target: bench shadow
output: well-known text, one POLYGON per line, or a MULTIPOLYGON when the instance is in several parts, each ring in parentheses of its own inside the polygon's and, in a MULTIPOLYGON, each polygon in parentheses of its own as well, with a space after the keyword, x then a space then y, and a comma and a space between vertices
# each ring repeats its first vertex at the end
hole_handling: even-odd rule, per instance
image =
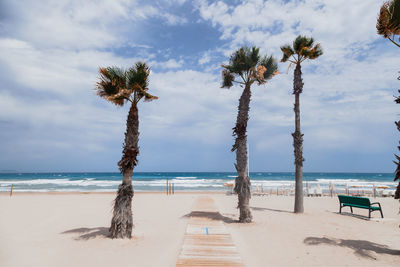
POLYGON ((78 234, 80 235, 74 238, 76 240, 86 240, 93 239, 99 237, 111 238, 109 234, 109 228, 107 227, 96 227, 92 228, 77 228, 65 231, 60 234, 78 234))
POLYGON ((258 211, 272 211, 276 212, 291 213, 295 213, 291 211, 290 211, 275 209, 266 208, 256 207, 249 207, 253 210, 258 211))
POLYGON ((238 220, 234 220, 217 212, 198 211, 193 211, 181 217, 182 218, 187 218, 194 217, 205 218, 213 220, 217 220, 222 221, 226 223, 238 223, 238 220))
POLYGON ((371 251, 380 254, 386 254, 400 256, 400 250, 390 249, 388 246, 379 244, 364 240, 339 239, 323 237, 322 238, 316 237, 308 237, 303 240, 306 245, 320 245, 322 244, 331 245, 349 248, 353 250, 355 254, 366 258, 373 259, 377 259, 371 255, 371 251))
MULTIPOLYGON (((332 212, 332 213, 340 215, 347 216, 363 220, 370 221, 370 220, 367 216, 356 214, 349 212, 343 212, 342 210, 342 213, 336 212, 332 212)), ((374 219, 374 216, 373 218, 371 213, 371 219, 374 219)))

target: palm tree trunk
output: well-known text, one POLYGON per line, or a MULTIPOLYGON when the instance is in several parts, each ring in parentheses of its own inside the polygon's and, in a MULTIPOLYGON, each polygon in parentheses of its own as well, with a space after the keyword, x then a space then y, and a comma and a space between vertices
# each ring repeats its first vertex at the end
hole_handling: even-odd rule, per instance
POLYGON ((304 162, 303 153, 303 135, 300 128, 300 101, 299 97, 303 87, 301 67, 300 63, 297 63, 294 73, 294 87, 293 94, 295 94, 295 102, 294 106, 295 118, 295 131, 292 135, 294 140, 293 143, 294 148, 295 164, 295 200, 294 213, 304 213, 303 198, 303 160, 304 162))
POLYGON ((118 163, 120 171, 123 176, 122 184, 118 188, 117 196, 114 202, 113 219, 112 217, 111 226, 109 230, 112 238, 131 238, 133 222, 131 205, 133 196, 132 179, 133 170, 137 163, 137 156, 139 152, 138 142, 139 138, 139 125, 137 104, 133 103, 130 109, 127 120, 127 129, 125 135, 125 140, 122 158, 118 163))
POLYGON ((252 221, 252 217, 249 205, 249 201, 251 196, 250 191, 250 179, 247 175, 247 138, 246 134, 247 128, 247 124, 249 117, 249 107, 251 95, 250 84, 247 84, 240 98, 239 103, 236 125, 233 129, 233 134, 236 138, 235 143, 232 148, 232 152, 236 150, 236 162, 235 166, 238 174, 238 176, 235 181, 235 186, 234 190, 238 195, 238 207, 240 210, 240 214, 239 221, 248 223, 252 221))

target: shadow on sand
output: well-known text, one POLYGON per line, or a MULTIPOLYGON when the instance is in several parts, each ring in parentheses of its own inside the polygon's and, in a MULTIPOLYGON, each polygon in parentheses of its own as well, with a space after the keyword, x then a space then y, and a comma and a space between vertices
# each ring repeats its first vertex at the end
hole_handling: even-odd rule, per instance
POLYGON ((284 210, 272 209, 268 208, 254 207, 249 207, 253 210, 258 211, 271 211, 278 212, 289 213, 293 214, 295 212, 284 210))
POLYGON ((181 218, 185 218, 196 217, 205 218, 213 220, 217 220, 222 221, 226 223, 238 223, 238 220, 234 220, 226 216, 224 216, 218 212, 214 212, 198 211, 192 211, 192 212, 181 217, 181 218))
POLYGON ((68 230, 61 233, 64 234, 79 234, 79 236, 73 239, 78 240, 87 240, 99 237, 103 237, 110 238, 109 232, 109 228, 105 227, 95 227, 93 228, 79 228, 68 230))
POLYGON ((354 253, 360 256, 365 257, 371 259, 377 259, 369 253, 374 252, 380 254, 386 254, 400 256, 400 250, 394 250, 389 248, 388 246, 379 244, 364 240, 357 240, 339 239, 323 237, 322 238, 314 237, 308 237, 303 240, 306 245, 317 245, 324 244, 337 246, 350 248, 350 249, 354 250, 354 253))
POLYGON ((369 221, 376 218, 372 217, 373 213, 372 215, 371 213, 371 219, 366 216, 348 212, 344 212, 342 211, 341 213, 337 212, 331 212, 339 215, 347 216, 355 218, 364 220, 369 221))

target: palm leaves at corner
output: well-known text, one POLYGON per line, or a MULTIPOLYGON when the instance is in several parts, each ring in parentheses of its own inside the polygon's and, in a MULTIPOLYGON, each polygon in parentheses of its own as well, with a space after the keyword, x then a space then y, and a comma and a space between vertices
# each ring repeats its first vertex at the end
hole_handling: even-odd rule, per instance
POLYGON ((131 204, 133 195, 132 180, 133 169, 137 164, 137 157, 139 153, 139 148, 138 144, 139 138, 139 129, 138 104, 140 100, 149 101, 157 99, 157 97, 148 93, 148 79, 150 72, 149 68, 145 63, 139 62, 134 66, 126 70, 118 67, 99 68, 100 80, 96 85, 97 94, 101 97, 118 106, 122 106, 130 101, 131 105, 126 124, 125 141, 123 147, 122 157, 118 164, 120 171, 123 176, 122 182, 118 189, 117 196, 114 203, 113 215, 109 231, 112 238, 131 238, 133 224, 131 204))
POLYGON ((400 35, 400 0, 392 0, 386 2, 381 6, 376 26, 378 34, 383 36, 389 40, 394 44, 400 48, 400 38, 396 43, 395 39, 395 35, 400 35))

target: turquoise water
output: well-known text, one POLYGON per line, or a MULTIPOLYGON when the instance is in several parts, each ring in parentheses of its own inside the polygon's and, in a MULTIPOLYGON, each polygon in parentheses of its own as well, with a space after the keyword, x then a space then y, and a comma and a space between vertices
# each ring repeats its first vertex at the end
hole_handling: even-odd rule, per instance
MULTIPOLYGON (((26 192, 71 191, 92 192, 96 191, 103 192, 112 192, 116 190, 121 181, 122 176, 118 173, 0 173, 0 192, 9 191, 12 184, 14 191, 26 192)), ((220 172, 147 172, 145 173, 134 173, 133 184, 135 191, 164 191, 166 186, 166 180, 173 183, 176 191, 225 191, 224 183, 233 182, 237 173, 220 172)), ((323 190, 329 188, 329 184, 333 183, 337 189, 348 187, 361 187, 367 189, 371 189, 374 184, 377 186, 386 186, 390 189, 394 189, 396 184, 393 180, 394 175, 391 173, 304 173, 303 181, 313 187, 319 184, 323 190)), ((294 173, 288 172, 253 172, 249 174, 253 187, 261 186, 267 189, 275 189, 283 186, 289 187, 294 185, 294 173)))

